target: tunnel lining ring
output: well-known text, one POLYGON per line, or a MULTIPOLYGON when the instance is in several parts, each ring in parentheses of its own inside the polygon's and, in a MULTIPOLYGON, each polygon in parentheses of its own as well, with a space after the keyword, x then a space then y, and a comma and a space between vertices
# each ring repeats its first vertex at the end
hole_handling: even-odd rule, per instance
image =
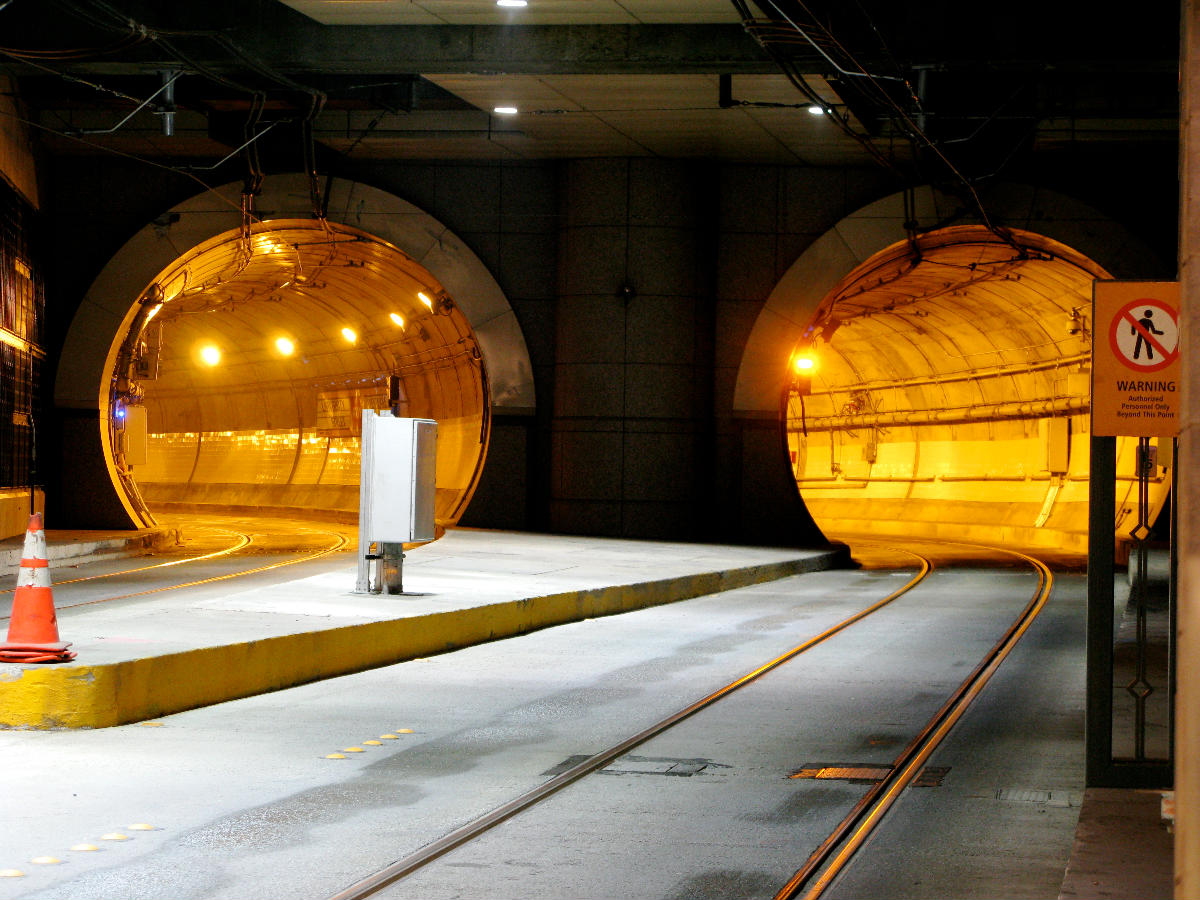
MULTIPOLYGON (((531 366, 521 330, 504 294, 478 257, 436 219, 397 197, 356 182, 334 181, 330 190, 329 222, 348 225, 391 243, 428 270, 454 299, 471 328, 487 366, 491 414, 528 414, 535 405, 531 366)), ((115 337, 127 332, 137 313, 136 299, 155 276, 179 256, 178 248, 197 246, 241 221, 236 211, 242 185, 230 184, 182 203, 156 221, 169 222, 168 226, 148 224, 119 250, 92 285, 70 327, 55 386, 55 402, 60 409, 87 411, 106 408, 115 337)), ((258 204, 268 222, 290 216, 311 216, 307 183, 300 175, 269 179, 258 204)), ((136 504, 117 485, 108 457, 112 494, 131 524, 144 524, 136 504)), ((90 489, 103 493, 104 486, 97 484, 90 489)))

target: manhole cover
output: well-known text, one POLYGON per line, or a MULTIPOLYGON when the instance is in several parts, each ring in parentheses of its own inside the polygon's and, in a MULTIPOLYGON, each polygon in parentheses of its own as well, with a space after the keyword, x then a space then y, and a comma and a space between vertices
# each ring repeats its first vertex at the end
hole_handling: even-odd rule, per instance
MULTIPOLYGON (((655 758, 635 756, 625 756, 616 760, 599 771, 600 774, 619 775, 661 775, 677 777, 687 777, 715 769, 728 769, 728 765, 716 763, 708 759, 696 758, 655 758)), ((582 754, 569 757, 554 767, 542 773, 542 775, 552 777, 566 772, 590 758, 582 754)))
POLYGON ((999 801, 1041 804, 1051 807, 1068 808, 1080 807, 1082 800, 1082 794, 1078 792, 1061 790, 1029 789, 1008 788, 997 790, 995 797, 999 801))

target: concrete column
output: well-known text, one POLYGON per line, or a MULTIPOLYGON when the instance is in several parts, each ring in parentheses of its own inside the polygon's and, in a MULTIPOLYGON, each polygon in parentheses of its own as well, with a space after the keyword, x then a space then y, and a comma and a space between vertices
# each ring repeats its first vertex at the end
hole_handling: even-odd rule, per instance
POLYGON ((848 193, 845 173, 770 166, 724 166, 719 187, 720 225, 716 303, 715 396, 715 489, 721 540, 790 546, 817 546, 826 542, 801 501, 788 462, 781 420, 782 382, 777 404, 751 411, 733 409, 738 372, 746 357, 748 340, 769 295, 803 250, 846 214, 848 193))
POLYGON ((1182 7, 1181 86, 1181 203, 1180 222, 1181 342, 1183 365, 1179 450, 1178 545, 1177 676, 1175 770, 1176 815, 1175 862, 1175 898, 1186 900, 1200 896, 1200 476, 1200 319, 1200 191, 1200 164, 1191 152, 1200 152, 1200 22, 1194 0, 1184 0, 1182 7))
POLYGON ((550 515, 553 530, 630 537, 689 539, 711 534, 711 469, 707 460, 711 445, 712 323, 712 253, 706 242, 714 227, 705 207, 711 194, 705 166, 692 163, 646 159, 573 160, 562 168, 560 231, 550 515))

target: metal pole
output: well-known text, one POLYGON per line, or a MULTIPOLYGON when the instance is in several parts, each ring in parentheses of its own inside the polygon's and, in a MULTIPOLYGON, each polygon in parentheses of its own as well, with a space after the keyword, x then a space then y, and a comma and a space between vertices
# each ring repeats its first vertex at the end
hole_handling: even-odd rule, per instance
POLYGON ((1088 585, 1086 636, 1087 673, 1085 738, 1086 756, 1086 785, 1093 787, 1112 787, 1113 615, 1113 570, 1115 550, 1114 524, 1116 459, 1114 437, 1092 436, 1090 450, 1088 585))
POLYGON ((355 592, 362 593, 370 592, 370 553, 371 543, 369 539, 369 512, 368 479, 366 475, 369 471, 370 456, 373 450, 371 436, 373 432, 368 421, 375 414, 373 410, 363 409, 361 415, 360 448, 360 492, 358 534, 358 562, 355 592))

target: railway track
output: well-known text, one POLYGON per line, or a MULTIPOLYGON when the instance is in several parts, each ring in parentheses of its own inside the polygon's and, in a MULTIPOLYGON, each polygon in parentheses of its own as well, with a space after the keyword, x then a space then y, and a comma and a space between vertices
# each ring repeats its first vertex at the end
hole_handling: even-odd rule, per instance
MULTIPOLYGON (((1051 592, 1054 579, 1048 567, 1039 560, 1013 551, 1005 551, 1031 567, 1037 575, 1037 588, 1016 619, 893 762, 888 775, 872 787, 775 895, 777 900, 820 897, 880 823, 906 787, 922 772, 926 762, 972 703, 1042 609, 1051 592)), ((662 733, 856 624, 919 586, 935 568, 929 557, 906 550, 919 564, 918 572, 897 590, 748 673, 643 730, 590 757, 523 794, 456 829, 424 847, 372 873, 330 897, 329 900, 360 900, 377 894, 518 815, 543 802, 578 781, 605 768, 641 744, 662 733)))
MULTIPOLYGON (((300 527, 301 534, 321 539, 321 545, 311 549, 296 550, 291 558, 201 578, 188 579, 145 589, 96 598, 73 600, 60 594, 55 603, 58 611, 151 595, 205 585, 244 577, 318 559, 344 549, 351 543, 351 537, 342 532, 300 527)), ((215 550, 154 563, 126 567, 119 570, 53 581, 54 588, 148 573, 230 557, 238 558, 277 552, 254 534, 235 530, 216 528, 211 530, 228 537, 230 541, 228 545, 215 550)), ((13 593, 13 588, 0 591, 0 596, 13 593)), ((8 620, 10 615, 2 615, 0 622, 8 620)))
POLYGON ((775 895, 775 900, 789 900, 796 897, 813 900, 821 896, 875 829, 903 791, 918 777, 930 756, 966 711, 1034 620, 1049 597, 1053 584, 1053 577, 1048 567, 1039 560, 1014 551, 1003 551, 1017 556, 1030 564, 1038 574, 1038 585, 1029 602, 1009 628, 894 761, 888 774, 871 788, 792 877, 775 895))

